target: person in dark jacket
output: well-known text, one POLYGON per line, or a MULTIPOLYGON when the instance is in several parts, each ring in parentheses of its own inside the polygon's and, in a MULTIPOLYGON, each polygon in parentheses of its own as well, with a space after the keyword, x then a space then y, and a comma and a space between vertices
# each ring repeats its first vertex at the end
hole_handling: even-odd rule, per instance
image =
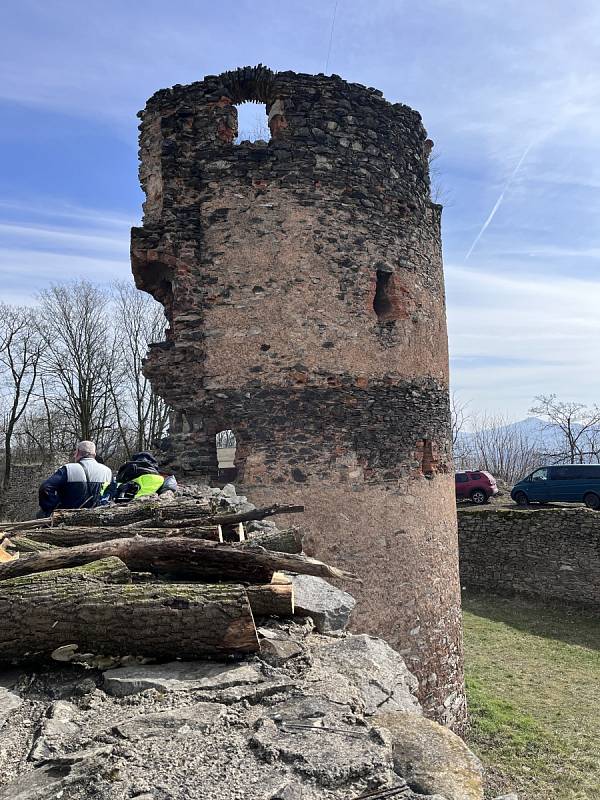
POLYGON ((131 459, 119 468, 116 478, 116 486, 115 499, 119 502, 125 502, 153 494, 162 494, 168 491, 176 492, 177 488, 177 483, 174 476, 161 473, 158 468, 158 463, 152 454, 147 451, 134 453, 131 459))
POLYGON ((49 516, 56 509, 60 508, 67 509, 92 508, 98 504, 102 495, 108 487, 112 479, 112 474, 109 468, 97 462, 95 457, 96 451, 95 444, 90 441, 81 441, 77 445, 73 461, 61 467, 52 475, 42 483, 39 489, 39 503, 41 510, 39 516, 49 516))

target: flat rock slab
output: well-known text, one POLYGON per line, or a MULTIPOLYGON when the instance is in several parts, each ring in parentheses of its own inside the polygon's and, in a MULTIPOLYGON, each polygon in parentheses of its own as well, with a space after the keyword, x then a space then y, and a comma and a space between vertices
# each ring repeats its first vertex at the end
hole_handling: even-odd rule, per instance
POLYGON ((78 711, 74 705, 65 701, 58 701, 51 704, 46 716, 42 721, 38 736, 28 758, 34 762, 47 760, 62 749, 68 741, 75 738, 80 733, 80 727, 73 721, 78 711))
POLYGON ((104 761, 104 757, 110 754, 110 748, 97 748, 64 757, 62 761, 58 759, 37 768, 25 774, 15 781, 0 789, 0 800, 49 800, 62 797, 66 800, 69 795, 65 793, 68 787, 84 787, 91 781, 104 761))
POLYGON ((261 683, 265 679, 260 671, 252 666, 244 664, 228 664, 208 662, 171 662, 160 665, 141 665, 107 670, 104 674, 103 690, 113 696, 121 697, 152 689, 156 689, 162 692, 192 690, 216 690, 241 685, 261 683))
POLYGON ((324 788, 333 789, 344 786, 358 780, 366 779, 383 783, 390 780, 393 775, 391 749, 388 742, 372 729, 356 725, 350 725, 341 718, 328 715, 324 718, 293 721, 260 720, 258 729, 250 742, 255 749, 259 758, 271 764, 278 761, 291 767, 300 776, 324 788))
POLYGON ((375 716, 374 722, 387 729, 392 737, 394 768, 415 790, 427 795, 439 794, 450 800, 483 800, 483 784, 481 764, 462 739, 448 729, 431 720, 407 712, 393 712, 375 716))
POLYGON ((379 712, 401 710, 420 715, 422 711, 414 694, 417 688, 417 680, 408 670, 401 656, 383 640, 363 634, 348 637, 324 644, 314 649, 315 660, 320 663, 313 668, 313 676, 321 675, 331 680, 335 671, 356 687, 364 702, 364 713, 369 716, 379 712))
POLYGON ((356 601, 352 595, 335 587, 322 578, 304 575, 294 575, 292 579, 294 591, 294 606, 296 614, 311 617, 319 633, 328 634, 342 631, 346 628, 352 611, 356 605, 356 601))
POLYGON ((192 709, 167 710, 126 719, 114 725, 113 730, 123 737, 135 741, 143 738, 159 736, 167 738, 176 735, 187 735, 193 731, 204 733, 210 732, 214 726, 221 722, 227 710, 224 705, 216 703, 195 703, 192 709))
POLYGON ((22 699, 17 695, 11 692, 7 688, 0 687, 0 728, 2 728, 12 712, 18 708, 22 703, 22 699))

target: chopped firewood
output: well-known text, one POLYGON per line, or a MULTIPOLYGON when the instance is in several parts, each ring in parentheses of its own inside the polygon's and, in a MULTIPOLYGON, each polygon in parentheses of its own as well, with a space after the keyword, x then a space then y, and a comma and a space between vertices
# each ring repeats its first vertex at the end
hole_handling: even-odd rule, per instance
POLYGON ((294 612, 294 594, 293 585, 290 580, 289 584, 271 583, 258 586, 247 586, 247 593, 254 617, 263 616, 277 616, 284 617, 293 616, 294 612))

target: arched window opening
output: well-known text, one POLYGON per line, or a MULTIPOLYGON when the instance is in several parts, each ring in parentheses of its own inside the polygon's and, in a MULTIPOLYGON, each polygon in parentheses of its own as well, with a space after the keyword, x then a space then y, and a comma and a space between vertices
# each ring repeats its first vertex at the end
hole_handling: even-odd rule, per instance
POLYGON ((268 118, 265 104, 250 101, 236 105, 238 116, 238 133, 234 140, 234 144, 239 144, 244 141, 252 142, 261 141, 268 142, 271 138, 271 134, 268 123, 268 118))
POLYGON ((393 299, 393 273, 381 270, 376 270, 376 286, 373 304, 373 308, 380 322, 390 321, 396 319, 396 314, 393 299))
POLYGON ((237 469, 235 465, 235 459, 237 442, 233 430, 228 429, 218 432, 215 437, 219 479, 228 482, 233 481, 237 475, 237 469))

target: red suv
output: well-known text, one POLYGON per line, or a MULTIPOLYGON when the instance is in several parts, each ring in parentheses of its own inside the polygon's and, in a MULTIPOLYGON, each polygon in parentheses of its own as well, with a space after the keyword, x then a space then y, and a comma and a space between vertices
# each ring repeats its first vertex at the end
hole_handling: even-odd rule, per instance
POLYGON ((489 473, 484 471, 455 472, 455 482, 456 500, 463 500, 470 499, 473 503, 478 505, 487 503, 490 497, 498 494, 498 489, 495 478, 489 473))

